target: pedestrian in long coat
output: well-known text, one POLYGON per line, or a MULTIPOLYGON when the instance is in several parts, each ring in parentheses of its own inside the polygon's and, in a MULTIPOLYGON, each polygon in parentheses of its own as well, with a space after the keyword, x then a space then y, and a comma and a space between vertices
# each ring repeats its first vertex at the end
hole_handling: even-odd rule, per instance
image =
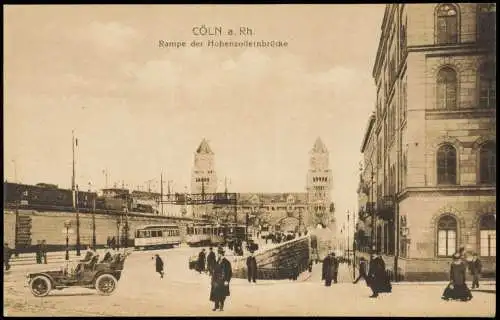
POLYGON ((216 256, 214 252, 212 247, 210 247, 209 250, 206 261, 207 261, 207 268, 209 272, 210 276, 211 275, 213 274, 213 270, 215 266, 216 262, 216 256))
POLYGON ((325 286, 330 287, 333 279, 333 263, 331 254, 329 254, 323 259, 322 272, 322 278, 325 282, 325 286))
POLYGON ((482 264, 477 255, 478 254, 474 252, 472 260, 469 265, 470 271, 473 277, 472 288, 472 289, 477 288, 479 288, 479 280, 482 269, 482 264))
POLYGON ((359 275, 353 282, 353 284, 355 284, 362 278, 366 281, 367 281, 366 262, 365 258, 363 257, 362 256, 359 260, 359 275))
POLYGON ((254 257, 253 252, 250 252, 250 254, 247 259, 246 261, 247 269, 247 276, 248 282, 252 282, 256 283, 257 269, 257 264, 255 256, 254 257))
POLYGON ((450 282, 443 292, 442 299, 447 300, 451 299, 454 300, 468 301, 472 299, 472 295, 466 283, 466 265, 459 253, 455 253, 452 258, 453 260, 450 267, 450 282))
POLYGON ((8 243, 4 243, 3 252, 4 250, 4 263, 5 269, 6 271, 10 269, 10 264, 9 264, 11 256, 13 252, 13 251, 8 245, 8 243))
POLYGON ((369 265, 368 281, 368 285, 372 291, 372 296, 369 297, 375 298, 378 297, 379 293, 390 292, 392 291, 392 287, 390 283, 390 280, 386 274, 386 270, 385 263, 381 256, 377 255, 378 254, 373 253, 369 265))
POLYGON ((200 273, 204 271, 205 271, 206 258, 205 251, 205 250, 204 247, 200 253, 199 252, 197 266, 198 266, 198 270, 200 273))
POLYGON ((213 301, 215 304, 213 310, 214 311, 218 310, 223 311, 224 303, 227 296, 230 296, 229 284, 232 277, 232 271, 231 264, 224 256, 224 251, 219 251, 219 256, 215 266, 211 281, 210 301, 213 301))
POLYGON ((41 241, 39 240, 37 241, 36 252, 36 263, 38 264, 42 264, 42 254, 41 241))
POLYGON ((156 261, 155 262, 156 268, 156 272, 160 274, 160 278, 162 279, 164 275, 164 263, 163 261, 157 253, 155 256, 156 261))
POLYGON ((338 278, 339 260, 335 255, 335 253, 332 253, 331 255, 332 273, 332 279, 334 283, 337 283, 338 278))
POLYGON ((46 264, 47 264, 47 255, 46 240, 42 240, 40 244, 40 248, 41 260, 43 260, 43 263, 46 264))

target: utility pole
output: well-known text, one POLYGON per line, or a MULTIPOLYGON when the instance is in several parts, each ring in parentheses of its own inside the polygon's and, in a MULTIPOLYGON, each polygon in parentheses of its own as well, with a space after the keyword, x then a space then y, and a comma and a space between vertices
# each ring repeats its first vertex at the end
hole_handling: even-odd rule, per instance
POLYGON ((161 172, 160 181, 160 197, 161 209, 161 213, 162 217, 164 215, 163 194, 163 172, 161 172))
POLYGON ((77 229, 76 248, 76 255, 79 256, 81 255, 80 248, 80 218, 79 213, 78 194, 78 185, 76 185, 76 225, 77 229))
POLYGON ((350 225, 349 218, 350 214, 349 213, 349 209, 347 212, 347 246, 348 258, 348 262, 350 259, 350 250, 349 233, 349 223, 350 225))
POLYGON ((76 255, 80 257, 80 222, 79 218, 78 199, 78 186, 77 186, 75 181, 76 177, 75 170, 75 148, 78 144, 78 140, 74 138, 74 130, 72 130, 72 185, 73 201, 74 209, 76 212, 76 224, 77 229, 76 248, 76 255))
POLYGON ((107 190, 108 186, 109 178, 109 173, 108 169, 104 169, 102 172, 105 176, 105 187, 107 190))

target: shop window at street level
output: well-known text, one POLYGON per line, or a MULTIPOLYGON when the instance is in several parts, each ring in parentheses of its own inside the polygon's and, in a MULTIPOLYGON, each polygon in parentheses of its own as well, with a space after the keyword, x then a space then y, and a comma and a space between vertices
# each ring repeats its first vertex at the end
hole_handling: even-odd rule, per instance
POLYGON ((485 257, 496 257, 496 220, 494 214, 488 214, 481 217, 480 222, 480 256, 485 257))
POLYGON ((456 150, 453 146, 449 144, 445 144, 440 147, 437 152, 437 184, 440 185, 453 185, 457 183, 457 157, 456 150))
POLYGON ((440 218, 438 224, 438 237, 437 242, 438 256, 448 257, 453 255, 456 251, 457 239, 457 222, 455 218, 449 215, 445 215, 440 218))

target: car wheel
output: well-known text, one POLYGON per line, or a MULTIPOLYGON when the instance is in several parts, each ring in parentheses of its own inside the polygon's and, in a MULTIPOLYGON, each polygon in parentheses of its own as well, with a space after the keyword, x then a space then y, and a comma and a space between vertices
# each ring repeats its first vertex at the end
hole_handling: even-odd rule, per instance
POLYGON ((100 295, 109 295, 113 293, 116 288, 117 282, 118 282, 116 278, 113 275, 109 274, 104 274, 102 275, 101 275, 97 278, 95 283, 95 287, 97 291, 100 295))
POLYGON ((35 297, 43 297, 48 295, 52 288, 52 285, 50 280, 48 277, 40 275, 33 278, 30 283, 30 289, 32 293, 35 297))

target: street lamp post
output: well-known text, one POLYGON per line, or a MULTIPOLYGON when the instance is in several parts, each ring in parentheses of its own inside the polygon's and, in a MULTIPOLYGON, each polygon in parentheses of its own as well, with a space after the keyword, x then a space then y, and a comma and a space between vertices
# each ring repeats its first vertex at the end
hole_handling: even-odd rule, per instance
POLYGON ((80 218, 79 213, 78 194, 78 185, 76 185, 76 227, 77 231, 76 240, 76 255, 79 256, 81 255, 80 248, 80 218))
POLYGON ((117 239, 116 244, 118 251, 120 248, 120 218, 117 218, 117 239))
POLYGON ((349 233, 349 223, 350 225, 349 218, 349 211, 347 211, 347 246, 348 260, 348 264, 350 264, 350 250, 349 233))
POLYGON ((69 260, 69 230, 71 226, 71 222, 70 220, 66 220, 64 223, 64 226, 66 230, 66 246, 65 259, 66 261, 69 260))

